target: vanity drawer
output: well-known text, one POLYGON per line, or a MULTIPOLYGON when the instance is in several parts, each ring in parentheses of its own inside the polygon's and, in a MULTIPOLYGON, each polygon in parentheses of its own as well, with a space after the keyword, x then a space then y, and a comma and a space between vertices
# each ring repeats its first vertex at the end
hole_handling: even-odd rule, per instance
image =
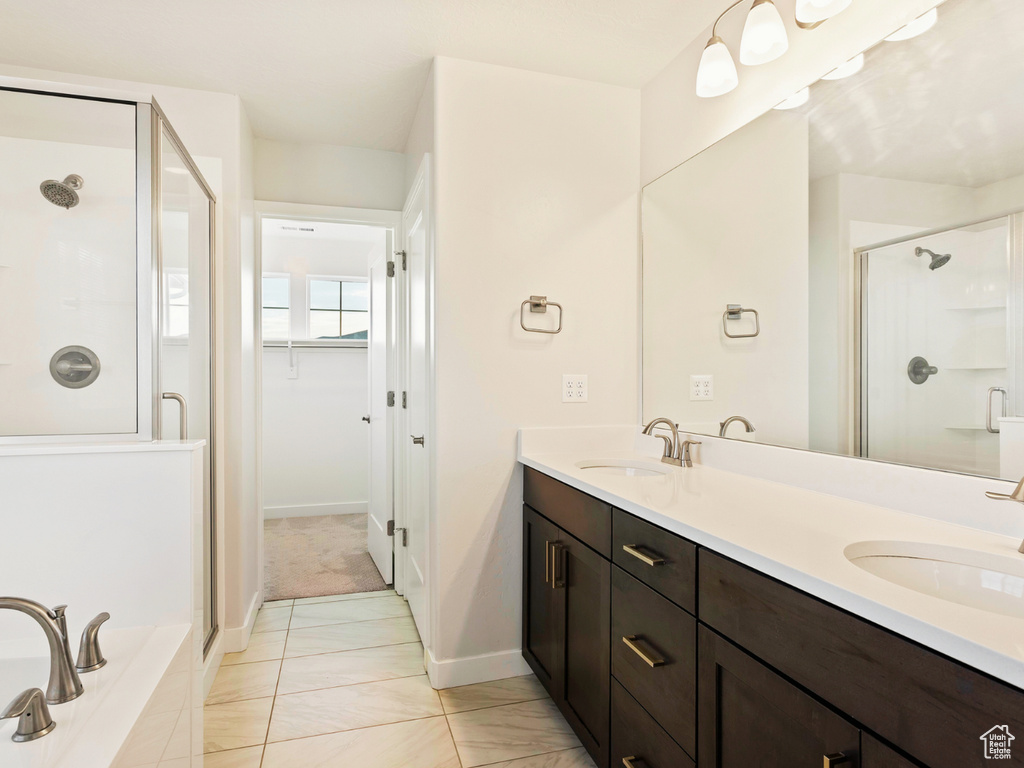
POLYGON ((696 688, 696 620, 689 614, 618 567, 614 567, 612 575, 611 670, 614 677, 690 756, 695 754, 696 688))
POLYGON ((601 501, 529 467, 524 467, 524 480, 523 493, 524 503, 608 559, 611 559, 611 505, 601 501))
POLYGON ((686 753, 619 683, 613 679, 611 685, 611 752, 609 765, 616 768, 631 764, 637 768, 694 768, 694 763, 686 753), (627 764, 628 758, 635 758, 627 764))
POLYGON ((691 613, 696 613, 696 575, 697 561, 696 546, 687 540, 621 510, 613 509, 613 533, 612 556, 613 562, 691 613))
POLYGON ((744 649, 917 760, 933 768, 961 768, 982 763, 979 738, 996 724, 1009 726, 1011 733, 1024 732, 1024 692, 995 680, 854 615, 703 548, 699 555, 700 619, 744 649))

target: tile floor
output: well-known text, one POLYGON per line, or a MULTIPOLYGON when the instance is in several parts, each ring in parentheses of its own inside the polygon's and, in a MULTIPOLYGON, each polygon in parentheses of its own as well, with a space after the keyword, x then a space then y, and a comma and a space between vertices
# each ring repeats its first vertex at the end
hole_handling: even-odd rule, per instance
POLYGON ((593 764, 538 681, 530 676, 439 691, 432 690, 424 673, 422 648, 405 600, 391 591, 271 602, 262 607, 247 651, 226 655, 205 706, 205 768, 442 768, 595 768, 593 764))

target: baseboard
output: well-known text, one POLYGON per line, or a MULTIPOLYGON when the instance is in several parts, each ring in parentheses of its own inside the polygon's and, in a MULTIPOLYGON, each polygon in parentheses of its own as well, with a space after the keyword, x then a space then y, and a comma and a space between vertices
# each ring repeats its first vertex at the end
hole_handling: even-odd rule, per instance
POLYGON ((532 671, 522 655, 521 650, 516 649, 496 653, 438 661, 429 650, 424 653, 429 681, 436 690, 532 674, 532 671))
POLYGON ((346 502, 268 507, 264 507, 264 520, 285 518, 351 514, 366 514, 368 510, 368 501, 346 502))
POLYGON ((204 703, 209 694, 221 665, 224 655, 224 634, 218 631, 206 655, 203 665, 203 699, 204 703))
POLYGON ((257 591, 252 597, 243 626, 237 627, 225 628, 223 632, 223 648, 225 653, 240 652, 246 649, 254 626, 257 614, 261 605, 261 592, 257 591))

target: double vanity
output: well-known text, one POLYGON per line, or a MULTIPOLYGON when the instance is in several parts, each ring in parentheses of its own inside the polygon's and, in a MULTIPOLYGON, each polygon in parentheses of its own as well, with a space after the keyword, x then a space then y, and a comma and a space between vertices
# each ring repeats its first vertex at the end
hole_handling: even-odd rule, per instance
POLYGON ((657 446, 631 451, 549 445, 522 437, 519 460, 523 465, 523 654, 598 766, 736 768, 753 766, 950 767, 985 765, 1003 744, 1006 764, 1024 761, 1024 746, 1014 752, 1008 735, 1024 735, 1024 559, 1012 538, 701 465, 679 467, 659 461, 657 446))

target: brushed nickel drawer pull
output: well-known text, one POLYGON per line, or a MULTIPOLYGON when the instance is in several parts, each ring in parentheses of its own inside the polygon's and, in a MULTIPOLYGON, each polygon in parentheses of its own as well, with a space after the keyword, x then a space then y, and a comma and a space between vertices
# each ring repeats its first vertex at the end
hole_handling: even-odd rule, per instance
POLYGON ((565 583, 563 570, 564 566, 564 554, 565 548, 562 543, 557 541, 552 544, 551 550, 552 552, 552 566, 551 583, 552 589, 557 589, 565 587, 565 583))
POLYGON ((662 565, 666 562, 663 558, 655 557, 646 554, 639 549, 640 545, 623 545, 623 550, 627 553, 640 560, 650 566, 655 566, 662 565))
POLYGON ((850 758, 845 753, 837 752, 838 753, 828 754, 823 756, 823 768, 834 768, 839 765, 850 761, 850 758))
POLYGON ((646 765, 642 759, 635 756, 629 756, 623 758, 622 763, 625 768, 637 768, 637 762, 646 765))
POLYGON ((638 639, 636 635, 631 636, 623 636, 622 641, 647 664, 652 668, 666 664, 665 660, 659 657, 647 655, 636 643, 638 639))

